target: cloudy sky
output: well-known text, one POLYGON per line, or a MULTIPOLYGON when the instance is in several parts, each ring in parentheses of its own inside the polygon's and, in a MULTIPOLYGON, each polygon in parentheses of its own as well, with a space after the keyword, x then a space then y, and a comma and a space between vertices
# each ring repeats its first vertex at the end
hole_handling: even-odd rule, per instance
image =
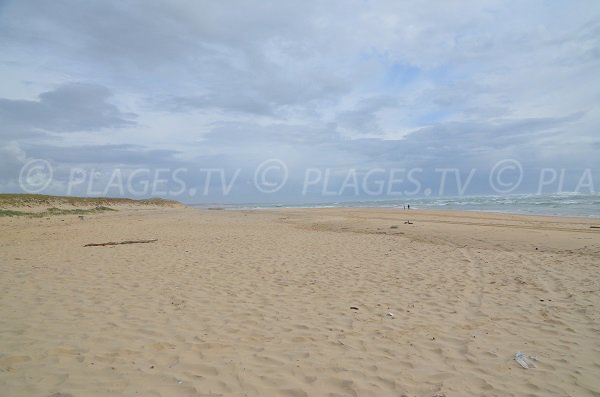
MULTIPOLYGON (((343 198, 361 196, 380 180, 389 184, 390 178, 417 194, 440 194, 440 179, 445 169, 448 180, 470 181, 465 194, 491 193, 489 173, 504 160, 522 167, 523 181, 510 193, 537 191, 541 172, 545 191, 600 188, 600 2, 596 1, 297 1, 61 1, 5 0, 0 2, 0 192, 23 191, 23 165, 40 158, 52 166, 52 179, 41 193, 170 196, 189 202, 311 201, 335 191, 343 198), (143 189, 145 178, 166 185, 166 189, 143 189), (258 178, 264 189, 257 189, 257 169, 264 165, 258 178), (406 184, 411 168, 413 182, 406 184), (558 186, 562 172, 565 186, 558 186), (285 176, 285 185, 276 185, 285 176)), ((509 183, 513 166, 498 181, 509 183)), ((456 194, 458 189, 451 184, 441 194, 456 194)))

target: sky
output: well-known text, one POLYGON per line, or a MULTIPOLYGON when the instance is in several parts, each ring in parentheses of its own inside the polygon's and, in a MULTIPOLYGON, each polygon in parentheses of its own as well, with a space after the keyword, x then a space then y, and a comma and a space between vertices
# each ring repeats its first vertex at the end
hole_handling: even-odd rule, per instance
POLYGON ((0 9, 0 192, 173 198, 186 202, 299 202, 422 196, 530 193, 598 192, 600 182, 600 1, 335 1, 65 1, 1 0, 0 9))

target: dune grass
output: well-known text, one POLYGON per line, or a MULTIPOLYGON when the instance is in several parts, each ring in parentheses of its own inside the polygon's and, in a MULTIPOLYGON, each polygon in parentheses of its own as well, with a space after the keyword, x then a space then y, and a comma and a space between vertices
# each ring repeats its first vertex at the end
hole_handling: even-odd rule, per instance
POLYGON ((0 194, 0 206, 20 206, 33 205, 37 206, 62 204, 75 206, 79 205, 84 206, 105 206, 117 204, 152 205, 166 205, 181 204, 176 201, 157 198, 153 198, 137 200, 126 198, 102 197, 86 197, 64 196, 58 196, 35 194, 12 194, 0 194))
POLYGON ((53 207, 41 212, 34 212, 20 211, 0 209, 0 217, 10 217, 21 216, 35 218, 47 217, 51 216, 62 215, 78 215, 93 214, 105 212, 110 211, 116 211, 118 210, 102 206, 99 206, 91 209, 61 209, 53 207))
POLYGON ((147 206, 177 206, 181 205, 178 201, 167 200, 156 198, 137 200, 126 198, 92 197, 57 196, 33 194, 0 194, 0 217, 28 217, 37 218, 61 215, 80 215, 100 213, 110 211, 117 211, 110 206, 124 205, 147 206), (31 211, 26 208, 31 208, 31 211))

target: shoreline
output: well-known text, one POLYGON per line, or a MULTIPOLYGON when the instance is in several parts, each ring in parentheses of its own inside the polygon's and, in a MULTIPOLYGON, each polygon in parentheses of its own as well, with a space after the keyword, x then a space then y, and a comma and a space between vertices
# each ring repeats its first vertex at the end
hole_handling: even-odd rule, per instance
MULTIPOLYGON (((360 207, 350 206, 346 207, 342 206, 324 206, 320 207, 316 206, 310 207, 306 206, 290 207, 283 206, 279 207, 230 207, 224 206, 220 209, 227 211, 247 211, 258 210, 262 211, 275 210, 290 210, 299 209, 308 210, 315 209, 322 210, 320 209, 361 210, 384 210, 395 211, 393 210, 403 211, 400 213, 410 213, 407 211, 417 211, 437 213, 446 213, 469 214, 471 213, 482 214, 514 216, 549 218, 560 218, 576 220, 580 220, 584 219, 600 221, 600 215, 569 215, 528 213, 492 210, 485 210, 447 209, 413 208, 406 210, 396 207, 360 207)), ((215 208, 208 208, 198 207, 192 204, 184 204, 189 208, 206 210, 215 208)))
POLYGON ((332 207, 325 206, 321 207, 234 207, 222 206, 200 207, 193 205, 185 204, 186 207, 196 210, 207 211, 219 210, 229 212, 260 211, 283 211, 304 210, 308 211, 315 210, 349 210, 380 211, 384 211, 396 214, 406 214, 417 213, 439 215, 448 215, 453 214, 458 217, 473 215, 487 215, 501 217, 521 217, 525 220, 528 218, 534 218, 552 220, 562 220, 575 222, 586 221, 596 224, 600 227, 600 215, 596 216, 587 216, 544 214, 505 212, 489 210, 440 209, 418 208, 407 210, 395 207, 332 207))
MULTIPOLYGON (((383 199, 339 200, 323 197, 323 201, 294 202, 278 201, 267 203, 212 203, 208 204, 200 203, 188 203, 193 207, 219 206, 227 209, 278 208, 385 208, 402 210, 404 206, 409 204, 413 209, 450 211, 487 212, 506 214, 553 216, 584 218, 600 218, 600 193, 565 193, 521 194, 489 195, 409 197, 400 196, 383 199)), ((299 200, 306 199, 299 196, 299 200)))

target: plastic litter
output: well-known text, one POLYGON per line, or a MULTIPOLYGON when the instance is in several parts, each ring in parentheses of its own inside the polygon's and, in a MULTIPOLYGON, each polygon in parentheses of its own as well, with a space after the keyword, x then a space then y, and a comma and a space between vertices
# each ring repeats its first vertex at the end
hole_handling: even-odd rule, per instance
POLYGON ((526 357, 525 353, 518 351, 515 355, 515 361, 525 369, 528 369, 535 368, 535 364, 531 361, 529 360, 538 360, 532 357, 526 357))

